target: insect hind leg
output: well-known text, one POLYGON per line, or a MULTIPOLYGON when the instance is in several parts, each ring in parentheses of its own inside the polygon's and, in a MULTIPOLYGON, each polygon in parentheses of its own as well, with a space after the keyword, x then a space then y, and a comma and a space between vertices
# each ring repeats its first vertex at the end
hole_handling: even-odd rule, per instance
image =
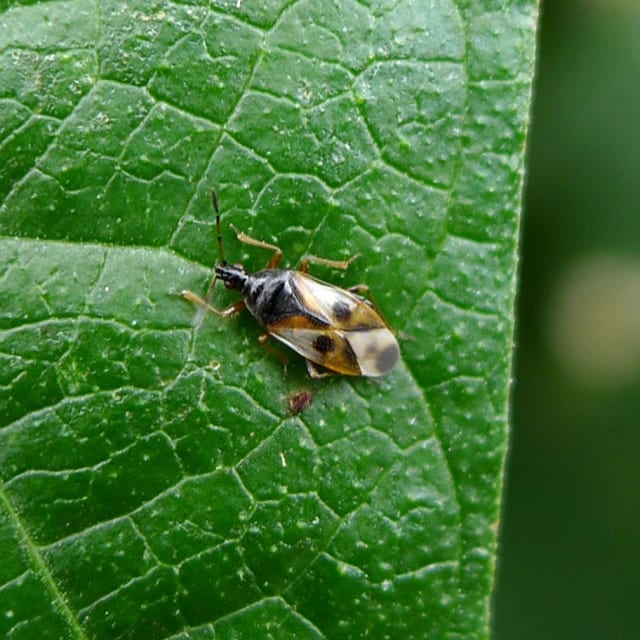
POLYGON ((336 375, 333 371, 320 371, 314 362, 313 362, 305 358, 305 362, 308 374, 311 379, 317 380, 324 379, 332 377, 336 375))
POLYGON ((280 351, 272 346, 268 342, 271 338, 271 334, 265 333, 259 336, 258 340, 260 344, 265 351, 279 360, 283 366, 283 377, 286 378, 287 377, 287 373, 289 361, 288 357, 280 351))

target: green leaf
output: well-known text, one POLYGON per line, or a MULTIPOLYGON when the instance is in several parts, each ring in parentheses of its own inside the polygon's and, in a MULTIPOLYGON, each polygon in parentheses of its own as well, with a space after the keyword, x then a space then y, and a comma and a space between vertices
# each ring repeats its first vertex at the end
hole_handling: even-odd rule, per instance
MULTIPOLYGON (((506 437, 519 205, 531 84, 536 5, 531 1, 508 3, 399 0, 337 3, 286 0, 168 4, 150 0, 81 2, 5 4, 0 25, 0 475, 0 636, 11 638, 486 638, 506 437), (217 253, 210 188, 216 187, 221 202, 226 257, 257 269, 266 261, 265 251, 238 243, 229 226, 281 247, 291 267, 306 253, 337 259, 362 254, 345 274, 318 267, 317 276, 343 286, 366 282, 401 342, 402 362, 387 378, 307 380, 302 360, 293 354, 285 377, 281 363, 256 343, 260 330, 248 315, 226 319, 210 316, 194 327, 195 310, 177 294, 185 289, 204 294, 217 253), (312 405, 294 417, 286 404, 302 388, 312 392, 312 405)), ((236 298, 219 289, 214 304, 227 305, 236 298)))

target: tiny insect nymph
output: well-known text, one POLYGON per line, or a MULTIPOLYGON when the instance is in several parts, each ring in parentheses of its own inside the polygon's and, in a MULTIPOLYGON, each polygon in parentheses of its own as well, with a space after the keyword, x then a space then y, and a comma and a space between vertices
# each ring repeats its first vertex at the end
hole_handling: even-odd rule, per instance
POLYGON ((270 337, 277 339, 305 358, 309 375, 314 379, 337 373, 346 375, 376 377, 389 373, 398 362, 400 353, 396 338, 374 303, 360 294, 369 291, 365 284, 343 289, 321 281, 307 274, 310 262, 345 270, 357 256, 343 262, 309 256, 302 257, 299 270, 278 269, 283 253, 277 246, 254 239, 241 232, 237 232, 238 241, 269 250, 274 252, 264 269, 250 274, 241 264, 228 264, 224 257, 220 218, 216 194, 212 191, 212 199, 215 212, 220 263, 215 266, 213 280, 204 299, 189 291, 183 291, 183 297, 220 316, 227 317, 247 308, 266 331, 259 339, 262 344, 270 337), (221 280, 226 288, 239 291, 243 297, 225 310, 216 309, 210 303, 217 280, 221 280), (318 365, 329 371, 320 372, 318 365))
POLYGON ((292 394, 288 400, 289 409, 292 415, 297 415, 308 408, 311 404, 313 399, 313 394, 307 390, 303 389, 292 394))

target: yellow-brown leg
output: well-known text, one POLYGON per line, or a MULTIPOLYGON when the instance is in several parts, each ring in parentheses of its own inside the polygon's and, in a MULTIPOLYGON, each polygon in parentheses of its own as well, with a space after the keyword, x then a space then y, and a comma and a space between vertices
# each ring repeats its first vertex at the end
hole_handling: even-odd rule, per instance
POLYGON ((207 301, 191 291, 182 291, 182 296, 184 299, 194 303, 202 309, 216 314, 221 317, 228 317, 243 310, 247 306, 242 298, 227 308, 222 310, 217 309, 211 305, 207 301))
POLYGON ((312 361, 305 359, 305 361, 308 373, 311 378, 316 380, 321 379, 325 379, 331 377, 335 375, 335 373, 328 371, 321 372, 312 361))
POLYGON ((299 270, 304 273, 307 273, 309 268, 309 263, 318 264, 344 270, 348 268, 356 259, 361 255, 357 253, 350 258, 342 261, 327 259, 311 255, 305 255, 301 260, 299 270))
POLYGON ((263 333, 258 339, 262 347, 271 355, 277 358, 282 363, 283 367, 283 375, 286 379, 287 373, 287 369, 289 361, 289 358, 266 342, 272 337, 269 333, 263 333))
POLYGON ((232 227, 236 233, 237 239, 246 244, 257 247, 274 251, 274 254, 268 262, 264 269, 277 268, 281 261, 283 253, 281 249, 275 245, 259 240, 253 238, 233 227, 232 227))

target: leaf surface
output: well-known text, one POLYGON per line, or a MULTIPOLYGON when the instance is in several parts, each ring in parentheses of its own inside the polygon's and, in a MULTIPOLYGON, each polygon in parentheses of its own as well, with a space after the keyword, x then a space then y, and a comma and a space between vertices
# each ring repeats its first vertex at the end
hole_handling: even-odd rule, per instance
MULTIPOLYGON (((0 21, 0 504, 0 634, 9 638, 486 638, 506 433, 519 205, 532 69, 536 8, 531 1, 492 6, 446 0, 379 2, 213 2, 209 5, 72 1, 5 6, 0 21), (362 254, 345 274, 321 266, 313 273, 342 287, 366 282, 401 342, 402 363, 385 379, 306 380, 304 364, 293 354, 285 378, 281 363, 256 343, 260 330, 248 315, 226 319, 210 316, 194 327, 194 309, 177 294, 186 289, 204 295, 216 256, 215 224, 209 194, 216 187, 223 212, 226 258, 258 270, 268 258, 263 250, 238 243, 229 225, 282 248, 291 267, 306 253, 336 259, 362 254), (311 406, 292 416, 287 401, 302 388, 312 393, 311 406)), ((219 289, 214 304, 229 305, 236 297, 219 289)))

